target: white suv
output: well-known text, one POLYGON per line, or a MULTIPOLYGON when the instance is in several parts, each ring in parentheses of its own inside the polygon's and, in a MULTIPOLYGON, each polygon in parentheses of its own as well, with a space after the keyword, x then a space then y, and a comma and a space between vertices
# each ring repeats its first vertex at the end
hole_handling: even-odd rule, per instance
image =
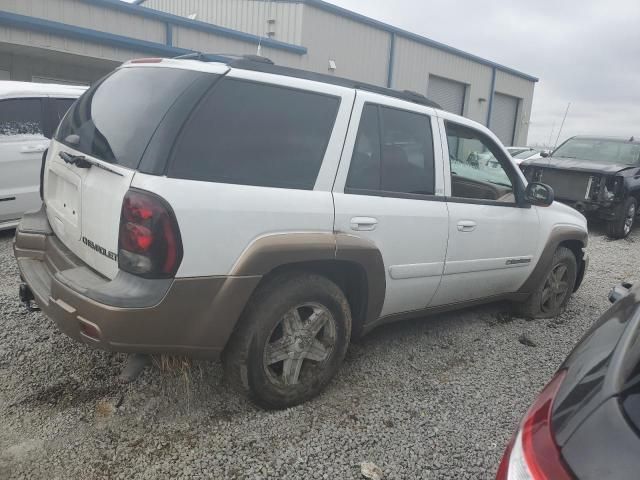
POLYGON ((344 358, 350 339, 388 322, 501 299, 511 301, 529 316, 558 315, 582 280, 586 266, 587 227, 583 215, 552 200, 552 192, 546 185, 527 183, 495 136, 480 124, 443 111, 423 97, 272 65, 262 59, 203 57, 195 59, 144 59, 127 63, 86 92, 65 117, 52 142, 46 164, 43 210, 25 216, 16 233, 15 252, 23 279, 21 300, 36 303, 70 336, 94 347, 123 352, 184 354, 207 358, 222 358, 229 380, 261 405, 271 408, 287 407, 309 399, 325 388, 344 358), (489 153, 496 158, 497 166, 467 160, 489 153))
POLYGON ((39 192, 39 180, 43 155, 59 122, 73 102, 85 91, 86 87, 11 81, 0 81, 0 230, 15 228, 23 214, 27 211, 38 208, 41 203, 39 192))

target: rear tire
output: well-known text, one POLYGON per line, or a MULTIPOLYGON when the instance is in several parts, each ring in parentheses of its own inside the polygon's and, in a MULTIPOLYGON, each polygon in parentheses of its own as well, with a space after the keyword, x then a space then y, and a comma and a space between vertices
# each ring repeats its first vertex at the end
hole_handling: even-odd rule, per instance
POLYGON ((351 329, 351 315, 349 305, 343 291, 334 283, 321 275, 292 272, 275 277, 259 287, 248 304, 244 314, 223 355, 223 364, 227 380, 234 388, 247 396, 259 406, 269 409, 287 408, 304 402, 318 395, 332 379, 344 359, 349 344, 351 329))
POLYGON ((577 259, 571 250, 561 246, 556 250, 549 270, 541 283, 525 302, 516 306, 516 313, 526 318, 552 318, 562 314, 573 292, 577 276, 577 259))
POLYGON ((637 203, 634 197, 629 197, 620 207, 615 219, 607 223, 607 236, 613 239, 619 239, 626 238, 632 230, 637 214, 637 203))

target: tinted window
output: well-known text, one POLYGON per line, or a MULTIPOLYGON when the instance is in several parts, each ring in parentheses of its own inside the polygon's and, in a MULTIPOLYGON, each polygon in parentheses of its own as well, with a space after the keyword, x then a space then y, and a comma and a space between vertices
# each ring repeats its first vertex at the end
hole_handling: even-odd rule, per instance
POLYGON ((67 99, 65 98, 52 98, 50 103, 51 107, 51 117, 54 127, 57 127, 65 115, 76 99, 74 98, 67 99))
POLYGON ((340 102, 338 98, 304 91, 232 79, 223 79, 199 106, 188 122, 175 148, 170 175, 181 178, 227 183, 286 188, 313 189, 333 127, 340 102))
POLYGON ((357 136, 356 143, 352 157, 348 176, 346 186, 350 188, 370 190, 380 190, 381 184, 380 171, 380 153, 381 147, 380 134, 380 130, 378 118, 378 107, 373 105, 366 105, 363 111, 357 136))
POLYGON ((433 147, 430 120, 427 116, 391 108, 366 105, 363 112, 346 186, 352 189, 360 189, 412 194, 433 194, 435 187, 433 147))
POLYGON ((41 99, 11 99, 0 101, 0 136, 32 135, 43 136, 42 123, 42 118, 41 99))
POLYGON ((466 198, 482 200, 493 200, 503 202, 514 203, 513 185, 505 168, 506 158, 492 141, 473 129, 448 122, 446 126, 451 172, 452 197, 466 198))
POLYGON ((136 169, 142 155, 159 123, 177 98, 202 74, 192 71, 166 68, 141 67, 119 69, 83 94, 64 118, 55 138, 72 148, 105 161, 136 169))

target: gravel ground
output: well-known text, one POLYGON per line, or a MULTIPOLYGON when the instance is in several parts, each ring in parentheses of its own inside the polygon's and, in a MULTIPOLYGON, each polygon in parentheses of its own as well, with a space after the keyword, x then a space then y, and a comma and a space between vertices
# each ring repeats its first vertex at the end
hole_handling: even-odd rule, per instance
POLYGON ((626 279, 635 280, 640 267, 640 229, 627 240, 610 242, 599 225, 591 232, 591 267, 582 289, 574 296, 565 314, 556 320, 527 321, 502 314, 505 306, 497 305, 382 327, 352 346, 337 378, 322 396, 304 405, 281 412, 265 412, 240 399, 223 383, 220 365, 203 362, 188 367, 155 365, 129 386, 119 386, 114 379, 125 361, 122 355, 94 351, 63 336, 41 313, 25 313, 16 299, 19 276, 11 251, 12 232, 0 233, 0 477, 37 479, 170 478, 260 479, 264 478, 361 479, 359 463, 370 461, 382 468, 385 479, 427 478, 434 479, 493 478, 504 447, 518 421, 534 397, 588 327, 609 306, 605 296, 612 285, 626 279), (525 346, 517 340, 524 333, 536 346, 525 346))

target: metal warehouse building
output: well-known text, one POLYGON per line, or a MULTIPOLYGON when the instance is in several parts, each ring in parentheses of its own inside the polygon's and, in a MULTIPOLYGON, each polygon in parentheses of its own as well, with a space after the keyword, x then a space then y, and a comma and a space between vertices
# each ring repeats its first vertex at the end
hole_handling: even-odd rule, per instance
POLYGON ((0 0, 0 79, 81 83, 91 83, 127 59, 143 56, 174 56, 196 51, 215 53, 261 54, 280 64, 349 78, 392 88, 423 93, 447 109, 487 125, 507 144, 526 144, 530 114, 536 78, 496 63, 319 0, 144 0, 131 4, 116 0, 0 0))

